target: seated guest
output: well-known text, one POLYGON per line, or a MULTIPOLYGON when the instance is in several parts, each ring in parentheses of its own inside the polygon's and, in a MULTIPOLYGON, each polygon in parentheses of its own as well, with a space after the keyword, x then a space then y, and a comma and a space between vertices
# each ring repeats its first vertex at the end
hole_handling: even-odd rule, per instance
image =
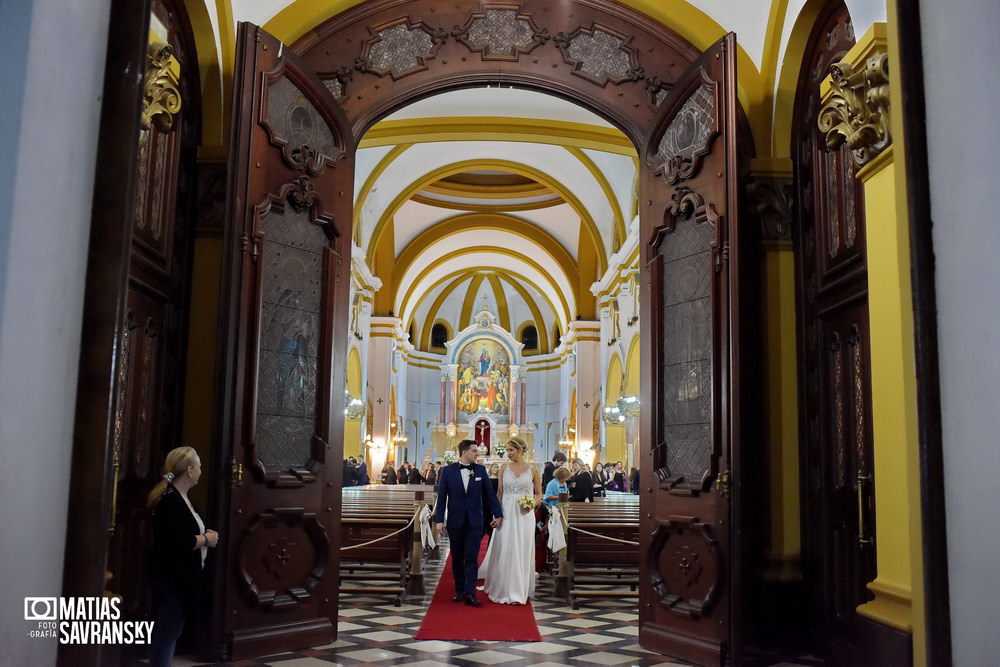
POLYGON ((553 508, 559 506, 559 495, 562 493, 569 493, 567 482, 571 476, 570 471, 564 467, 555 469, 552 479, 544 489, 542 503, 548 507, 553 508))
POLYGON ((395 469, 391 465, 387 465, 383 468, 382 475, 382 484, 395 485, 397 482, 397 475, 395 469))
POLYGON ((611 477, 611 481, 608 487, 610 489, 623 492, 627 490, 625 478, 622 468, 622 463, 620 462, 615 463, 611 477))
POLYGON ((569 483, 570 501, 577 502, 592 502, 594 497, 593 486, 593 480, 590 473, 584 469, 583 462, 579 459, 573 460, 573 469, 574 473, 569 483))

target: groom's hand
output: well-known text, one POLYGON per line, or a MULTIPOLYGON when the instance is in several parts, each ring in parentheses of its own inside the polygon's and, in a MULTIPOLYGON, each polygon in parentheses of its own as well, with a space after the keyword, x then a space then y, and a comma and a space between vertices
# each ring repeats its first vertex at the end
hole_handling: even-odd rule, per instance
POLYGON ((444 536, 445 532, 445 524, 443 523, 437 523, 436 526, 439 536, 444 536))
POLYGON ((494 529, 502 527, 501 526, 503 521, 502 517, 497 517, 499 518, 495 518, 491 521, 491 525, 494 529))

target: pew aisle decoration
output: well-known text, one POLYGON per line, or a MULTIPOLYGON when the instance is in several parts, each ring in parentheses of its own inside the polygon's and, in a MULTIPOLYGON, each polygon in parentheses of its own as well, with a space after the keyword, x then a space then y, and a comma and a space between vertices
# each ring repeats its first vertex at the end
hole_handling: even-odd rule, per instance
POLYGON ((421 542, 424 549, 432 549, 436 546, 436 542, 433 528, 431 524, 431 519, 432 513, 429 505, 423 505, 419 515, 421 542))

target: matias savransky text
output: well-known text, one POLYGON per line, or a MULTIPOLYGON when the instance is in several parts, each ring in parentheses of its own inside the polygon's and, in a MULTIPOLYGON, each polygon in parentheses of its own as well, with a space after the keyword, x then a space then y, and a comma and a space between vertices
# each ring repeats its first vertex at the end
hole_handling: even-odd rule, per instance
POLYGON ((28 637, 39 637, 58 638, 61 644, 149 644, 154 623, 150 621, 121 621, 120 599, 113 597, 25 597, 25 620, 37 622, 37 627, 28 631, 28 637))

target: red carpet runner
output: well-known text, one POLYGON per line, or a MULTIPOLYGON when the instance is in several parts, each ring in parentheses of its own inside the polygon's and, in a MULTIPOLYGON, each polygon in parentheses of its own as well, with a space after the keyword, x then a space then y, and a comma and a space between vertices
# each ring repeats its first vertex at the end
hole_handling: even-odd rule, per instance
MULTIPOLYGON (((455 590, 451 567, 452 558, 450 552, 435 593, 415 638, 423 640, 496 641, 542 641, 534 616, 530 601, 524 605, 493 604, 483 591, 477 591, 477 597, 482 603, 482 607, 474 608, 452 600, 455 590)), ((486 551, 487 542, 484 537, 478 559, 481 564, 486 551)))

